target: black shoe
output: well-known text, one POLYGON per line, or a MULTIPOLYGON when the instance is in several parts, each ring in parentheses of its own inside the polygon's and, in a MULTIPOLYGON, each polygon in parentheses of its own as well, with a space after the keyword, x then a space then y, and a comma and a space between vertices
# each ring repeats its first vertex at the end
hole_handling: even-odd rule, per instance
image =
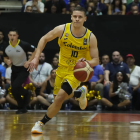
POLYGON ((26 110, 28 109, 18 109, 20 110, 16 111, 16 114, 23 114, 29 111, 26 110))

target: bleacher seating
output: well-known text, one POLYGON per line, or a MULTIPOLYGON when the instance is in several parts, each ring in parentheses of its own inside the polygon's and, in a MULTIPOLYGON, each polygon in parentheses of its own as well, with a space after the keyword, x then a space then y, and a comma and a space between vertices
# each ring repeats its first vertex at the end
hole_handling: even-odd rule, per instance
POLYGON ((22 6, 21 1, 17 0, 0 0, 0 10, 1 14, 3 12, 21 12, 21 8, 22 6))

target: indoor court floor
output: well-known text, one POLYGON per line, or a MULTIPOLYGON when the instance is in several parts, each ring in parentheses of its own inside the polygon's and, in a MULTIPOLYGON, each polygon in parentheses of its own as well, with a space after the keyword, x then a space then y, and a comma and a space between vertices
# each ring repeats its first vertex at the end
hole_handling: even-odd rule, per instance
POLYGON ((45 110, 41 111, 29 111, 28 113, 19 115, 15 114, 15 111, 6 111, 1 110, 0 113, 0 140, 140 140, 140 124, 130 124, 130 121, 140 121, 140 116, 139 112, 135 113, 109 113, 105 112, 89 111, 70 111, 66 112, 64 111, 60 111, 51 121, 46 124, 43 130, 43 135, 31 134, 31 129, 36 121, 41 120, 45 113, 45 110))

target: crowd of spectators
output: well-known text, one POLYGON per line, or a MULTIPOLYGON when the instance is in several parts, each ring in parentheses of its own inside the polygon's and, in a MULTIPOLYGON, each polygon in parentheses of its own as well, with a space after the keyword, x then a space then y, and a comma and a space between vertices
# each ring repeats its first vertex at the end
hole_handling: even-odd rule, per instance
MULTIPOLYGON (((88 101, 86 110, 95 110, 93 109, 102 110, 129 110, 131 109, 136 110, 140 110, 140 67, 135 65, 135 59, 133 55, 129 54, 123 58, 117 50, 112 53, 112 60, 107 53, 101 56, 100 64, 94 67, 94 74, 92 78, 86 83, 82 83, 87 86, 89 91, 91 90, 98 91, 101 97, 101 100, 94 98, 88 101)), ((87 10, 86 14, 92 16, 97 15, 139 15, 140 8, 139 5, 140 5, 138 0, 131 1, 131 0, 126 1, 126 0, 79 0, 22 0, 23 7, 22 8, 22 12, 36 13, 67 14, 71 14, 73 8, 77 6, 82 6, 87 10)), ((29 109, 44 109, 48 108, 54 100, 53 93, 54 84, 56 75, 56 70, 58 66, 59 60, 59 53, 55 53, 50 64, 46 62, 45 55, 43 51, 40 56, 39 64, 36 71, 35 69, 31 74, 30 72, 29 78, 31 82, 35 88, 35 90, 32 94, 32 98, 29 105, 29 109)), ((3 47, 6 42, 4 32, 0 29, 0 108, 6 108, 7 103, 10 103, 10 108, 17 108, 17 103, 14 99, 10 94, 8 90, 11 84, 11 65, 4 64, 3 59, 3 47)), ((65 101, 62 107, 62 110, 68 106, 72 109, 80 109, 77 101, 73 98, 65 101)), ((32 54, 31 52, 28 52, 28 58, 30 58, 32 54)))
MULTIPOLYGON (((91 98, 88 102, 86 110, 125 110, 140 110, 140 67, 135 65, 135 59, 133 54, 128 54, 123 58, 117 50, 112 53, 112 59, 106 54, 101 57, 100 64, 94 67, 94 74, 92 78, 88 82, 84 83, 88 88, 89 91, 99 92, 101 99, 91 98)), ((45 58, 45 54, 43 51, 40 56, 39 63, 37 69, 30 73, 29 78, 30 82, 32 83, 36 90, 32 92, 32 98, 29 105, 29 109, 44 109, 48 108, 54 100, 53 93, 54 84, 56 75, 56 70, 58 66, 59 60, 59 53, 54 54, 52 58, 52 63, 47 63, 45 58)), ((7 108, 7 103, 9 103, 11 109, 17 109, 17 103, 11 95, 8 89, 11 84, 11 65, 6 65, 3 61, 3 49, 2 47, 5 43, 4 36, 4 32, 0 29, 0 109, 7 108)), ((72 109, 80 109, 77 101, 73 98, 65 101, 62 107, 63 110, 68 106, 72 109)), ((31 57, 32 53, 28 51, 28 59, 31 57)))
POLYGON ((85 8, 86 10, 86 14, 89 15, 95 16, 104 15, 140 15, 140 4, 139 0, 133 0, 135 1, 129 0, 22 0, 22 6, 23 4, 22 11, 23 12, 27 12, 40 13, 63 14, 71 14, 73 8, 77 6, 81 6, 85 8))

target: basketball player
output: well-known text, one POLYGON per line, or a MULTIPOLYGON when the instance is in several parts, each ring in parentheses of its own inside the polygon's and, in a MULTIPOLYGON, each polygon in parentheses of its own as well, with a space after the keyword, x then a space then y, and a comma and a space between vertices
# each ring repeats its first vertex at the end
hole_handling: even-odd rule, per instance
POLYGON ((29 70, 32 71, 35 67, 36 69, 39 61, 40 54, 44 48, 47 42, 51 41, 57 37, 59 37, 58 43, 60 47, 60 51, 59 66, 57 69, 56 74, 55 84, 53 94, 55 95, 55 99, 48 109, 43 119, 35 123, 35 124, 31 131, 33 133, 42 133, 42 129, 43 125, 56 115, 60 109, 64 101, 74 96, 79 102, 80 107, 82 110, 86 108, 87 104, 87 101, 86 96, 87 90, 85 86, 80 87, 78 90, 74 91, 79 85, 81 83, 74 77, 73 73, 74 65, 75 67, 77 61, 88 61, 92 66, 93 67, 97 65, 98 65, 99 61, 98 53, 97 42, 96 38, 91 31, 84 27, 83 25, 86 20, 86 14, 85 10, 81 7, 76 7, 73 11, 71 17, 72 23, 66 23, 68 24, 58 26, 41 38, 39 42, 35 56, 35 57, 31 62, 29 66, 29 70))
POLYGON ((26 107, 29 103, 30 101, 31 91, 29 90, 25 90, 22 86, 22 85, 28 77, 29 73, 26 68, 27 68, 28 64, 33 58, 35 54, 35 50, 34 46, 31 45, 26 42, 23 41, 18 39, 18 31, 15 29, 11 29, 13 30, 10 30, 8 35, 9 41, 10 42, 6 44, 3 51, 4 58, 4 62, 8 65, 12 64, 11 70, 12 68, 11 80, 11 84, 12 88, 11 90, 14 97, 18 104, 18 111, 15 113, 19 114, 26 113, 27 111, 26 107), (27 52, 34 52, 31 58, 28 60, 27 56, 27 52), (24 101, 21 96, 22 94, 24 97, 24 101))

